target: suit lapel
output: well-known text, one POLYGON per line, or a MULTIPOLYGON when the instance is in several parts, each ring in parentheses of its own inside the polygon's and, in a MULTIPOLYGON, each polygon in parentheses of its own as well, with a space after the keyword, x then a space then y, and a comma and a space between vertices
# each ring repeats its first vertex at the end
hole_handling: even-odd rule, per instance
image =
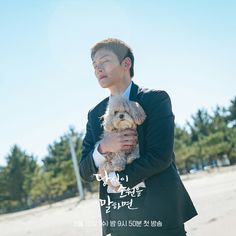
POLYGON ((136 100, 137 98, 139 88, 133 81, 132 83, 130 93, 129 99, 132 101, 138 101, 136 100))
MULTIPOLYGON (((139 98, 138 100, 138 95, 140 91, 139 86, 137 85, 133 82, 132 81, 131 92, 130 90, 130 95, 129 99, 132 101, 138 102, 141 105, 139 98)), ((143 128, 143 124, 142 124, 138 126, 137 125, 137 129, 139 145, 140 153, 142 153, 144 149, 144 137, 143 128)), ((144 110, 144 107, 143 108, 144 110)))

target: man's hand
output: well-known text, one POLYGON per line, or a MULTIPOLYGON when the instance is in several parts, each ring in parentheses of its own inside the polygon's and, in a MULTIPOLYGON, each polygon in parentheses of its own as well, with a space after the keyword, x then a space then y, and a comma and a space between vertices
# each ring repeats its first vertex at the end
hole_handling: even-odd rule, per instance
POLYGON ((137 142, 137 134, 134 130, 129 129, 116 133, 106 133, 106 134, 101 141, 98 147, 98 151, 102 154, 110 152, 114 152, 123 151, 129 150, 135 146, 137 142))

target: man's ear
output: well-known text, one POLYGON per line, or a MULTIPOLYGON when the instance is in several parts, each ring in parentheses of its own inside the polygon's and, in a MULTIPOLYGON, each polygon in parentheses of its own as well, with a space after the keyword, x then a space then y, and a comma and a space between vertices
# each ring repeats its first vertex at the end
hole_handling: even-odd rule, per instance
POLYGON ((130 113, 133 118, 135 123, 138 125, 142 124, 144 121, 146 117, 146 115, 143 109, 140 105, 140 104, 136 102, 130 101, 129 103, 130 109, 130 113))
POLYGON ((129 70, 131 67, 132 63, 130 58, 128 57, 127 57, 123 59, 122 63, 125 68, 129 70))

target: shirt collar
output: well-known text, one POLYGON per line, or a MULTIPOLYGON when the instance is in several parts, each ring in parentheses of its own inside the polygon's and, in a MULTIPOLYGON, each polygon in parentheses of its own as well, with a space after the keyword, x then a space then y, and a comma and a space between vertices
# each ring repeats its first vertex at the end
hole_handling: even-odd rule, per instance
POLYGON ((124 90, 123 96, 128 99, 129 99, 131 89, 132 81, 131 81, 129 85, 125 91, 124 90))
MULTIPOLYGON (((123 93, 122 96, 123 96, 128 99, 129 99, 131 88, 132 84, 132 80, 129 85, 123 93)), ((110 100, 111 96, 111 94, 109 97, 110 100)))

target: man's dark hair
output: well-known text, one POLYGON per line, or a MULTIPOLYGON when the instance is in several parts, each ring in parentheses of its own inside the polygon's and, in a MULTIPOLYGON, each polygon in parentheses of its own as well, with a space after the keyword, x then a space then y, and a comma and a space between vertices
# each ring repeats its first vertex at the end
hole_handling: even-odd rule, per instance
POLYGON ((131 79, 134 75, 134 56, 132 50, 127 44, 120 40, 115 38, 108 38, 97 43, 92 47, 91 52, 91 58, 93 59, 97 51, 101 49, 104 49, 112 51, 118 58, 120 63, 127 57, 129 57, 131 61, 131 65, 130 72, 131 79))

